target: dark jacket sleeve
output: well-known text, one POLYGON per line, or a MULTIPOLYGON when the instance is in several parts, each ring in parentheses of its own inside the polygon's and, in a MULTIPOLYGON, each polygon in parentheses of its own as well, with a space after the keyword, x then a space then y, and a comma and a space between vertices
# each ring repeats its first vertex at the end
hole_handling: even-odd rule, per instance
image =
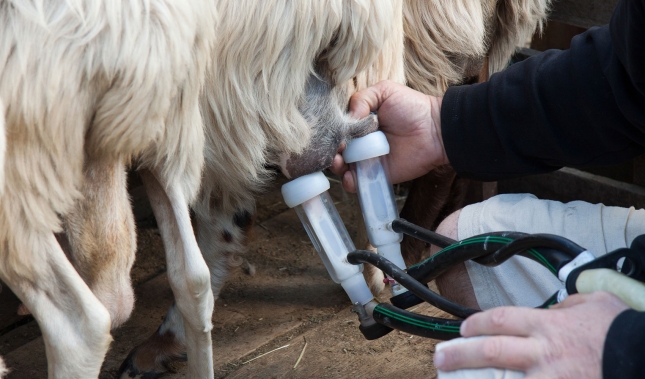
POLYGON ((495 180, 556 170, 564 166, 579 167, 593 165, 613 164, 630 159, 645 152, 645 0, 622 0, 617 7, 609 26, 591 29, 573 39, 569 50, 551 50, 511 66, 503 72, 492 75, 488 83, 453 87, 448 90, 443 100, 441 117, 444 146, 451 164, 461 176, 482 180, 495 180))
POLYGON ((632 310, 628 310, 620 314, 613 322, 607 335, 604 347, 602 367, 604 379, 640 379, 645 378, 645 313, 632 310))

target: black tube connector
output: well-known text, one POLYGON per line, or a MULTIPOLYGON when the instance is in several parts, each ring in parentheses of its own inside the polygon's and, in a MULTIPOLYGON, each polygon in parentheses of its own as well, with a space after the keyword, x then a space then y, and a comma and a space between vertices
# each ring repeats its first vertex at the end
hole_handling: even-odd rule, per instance
POLYGON ((458 242, 440 234, 426 229, 409 222, 404 219, 400 218, 392 221, 391 226, 393 231, 397 233, 402 233, 442 248, 449 246, 458 242))

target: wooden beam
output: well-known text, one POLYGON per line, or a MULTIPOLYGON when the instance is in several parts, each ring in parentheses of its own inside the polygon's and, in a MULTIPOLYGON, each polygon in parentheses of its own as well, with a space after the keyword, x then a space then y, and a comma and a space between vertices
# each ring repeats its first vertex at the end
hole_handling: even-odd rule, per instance
POLYGON ((619 0, 560 0, 553 2, 552 10, 548 19, 585 28, 608 24, 612 14, 619 0))

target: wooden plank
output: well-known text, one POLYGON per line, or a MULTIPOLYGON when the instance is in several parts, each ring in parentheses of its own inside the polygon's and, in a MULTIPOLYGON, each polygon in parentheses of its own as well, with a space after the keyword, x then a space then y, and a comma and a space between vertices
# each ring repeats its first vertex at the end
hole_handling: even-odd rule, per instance
POLYGON ((498 182, 483 182, 482 185, 482 200, 486 200, 498 194, 498 182))
POLYGON ((607 24, 611 17, 612 13, 619 0, 560 0, 553 3, 552 10, 548 19, 585 28, 607 24))
POLYGON ((632 162, 633 164, 633 183, 637 185, 645 187, 645 155, 641 155, 641 156, 634 158, 632 162))
POLYGON ((549 20, 546 25, 542 33, 536 33, 531 42, 531 48, 540 51, 545 51, 549 49, 560 49, 562 50, 570 48, 572 38, 584 32, 588 29, 560 22, 553 20, 549 20))
POLYGON ((499 182, 499 193, 531 193, 540 198, 567 202, 577 200, 581 200, 593 203, 601 203, 610 206, 645 208, 645 188, 632 184, 622 182, 570 168, 564 168, 558 171, 546 174, 529 176, 499 182))

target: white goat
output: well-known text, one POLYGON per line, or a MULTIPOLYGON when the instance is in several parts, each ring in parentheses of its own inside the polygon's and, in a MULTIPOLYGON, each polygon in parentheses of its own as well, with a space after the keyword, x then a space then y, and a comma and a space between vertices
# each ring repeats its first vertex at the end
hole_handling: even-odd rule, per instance
MULTIPOLYGON (((134 157, 139 157, 139 166, 147 169, 146 184, 154 189, 152 198, 158 208, 171 201, 175 206, 164 216, 167 225, 181 225, 177 248, 168 253, 170 282, 179 299, 178 308, 186 317, 185 333, 199 343, 188 346, 189 354, 199 360, 211 361, 210 327, 213 298, 208 283, 208 271, 189 226, 187 203, 197 195, 203 161, 201 150, 204 137, 197 99, 215 36, 216 11, 209 0, 111 1, 65 0, 0 0, 0 96, 6 103, 6 163, 4 167, 4 190, 0 200, 0 278, 17 294, 39 323, 47 350, 49 378, 97 377, 111 339, 109 326, 123 321, 131 311, 132 294, 128 277, 101 286, 118 271, 130 270, 135 239, 118 240, 124 235, 133 236, 132 216, 125 186, 125 166, 134 157), (61 230, 60 215, 64 218, 76 264, 86 283, 66 258, 53 233, 61 230), (99 215, 93 224, 83 222, 99 215), (89 261, 91 271, 82 270, 89 261)), ((191 369, 191 377, 213 376, 211 363, 209 370, 191 369)))
MULTIPOLYGON (((213 56, 213 71, 208 75, 201 101, 201 107, 206 127, 205 172, 199 199, 195 206, 197 239, 210 270, 213 293, 218 296, 231 266, 236 264, 236 255, 243 252, 245 233, 251 225, 255 206, 254 197, 271 176, 264 167, 268 163, 280 164, 285 174, 292 177, 327 168, 341 143, 348 138, 374 130, 377 126, 375 117, 353 122, 345 116, 349 96, 357 89, 387 78, 403 82, 402 4, 400 0, 297 0, 218 0, 218 9, 221 19, 217 34, 220 38, 213 56)), ((180 314, 173 305, 158 331, 133 351, 121 368, 121 377, 153 376, 165 370, 168 362, 183 356, 185 337, 180 314)))

